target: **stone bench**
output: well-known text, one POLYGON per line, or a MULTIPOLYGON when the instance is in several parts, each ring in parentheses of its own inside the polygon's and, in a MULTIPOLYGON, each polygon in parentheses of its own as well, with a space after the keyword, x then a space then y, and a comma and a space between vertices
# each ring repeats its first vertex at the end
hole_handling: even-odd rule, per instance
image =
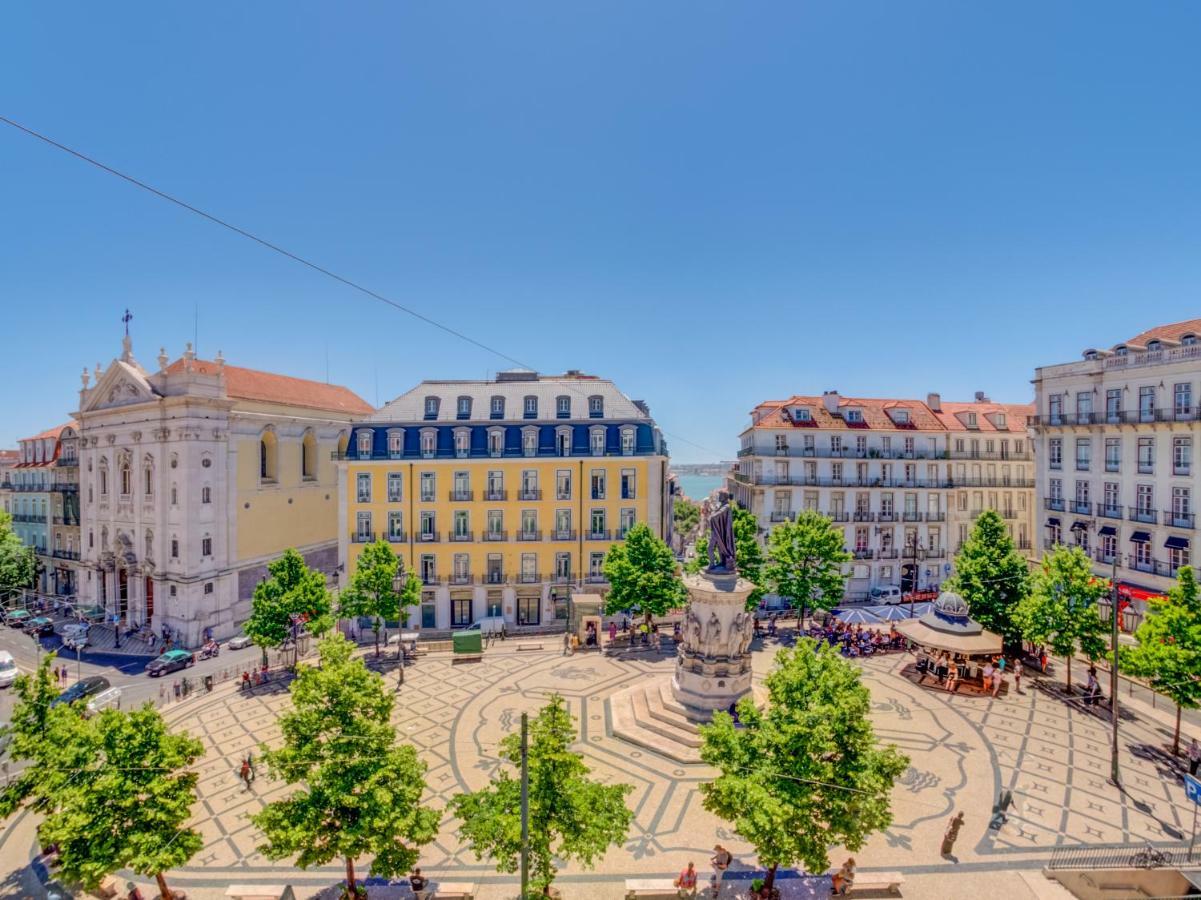
POLYGON ((899 872, 871 872, 869 873, 856 873, 855 880, 846 893, 851 896, 872 892, 898 893, 900 888, 904 881, 903 875, 899 872))
MULTIPOLYGON (((640 900, 640 898, 670 898, 674 900, 679 897, 679 889, 672 878, 663 878, 659 879, 625 879, 625 900, 640 900)), ((698 872, 698 886, 700 881, 698 872)))
POLYGON ((423 892, 423 896, 432 900, 444 900, 444 898, 457 898, 457 900, 473 900, 478 890, 477 883, 463 883, 436 881, 431 881, 428 888, 423 892))
POLYGON ((516 648, 517 652, 536 651, 544 649, 541 643, 532 644, 534 643, 525 643, 523 644, 518 644, 516 648))
POLYGON ((290 887, 285 885, 239 884, 233 884, 226 889, 225 896, 235 900, 280 900, 284 897, 292 898, 294 896, 290 887))

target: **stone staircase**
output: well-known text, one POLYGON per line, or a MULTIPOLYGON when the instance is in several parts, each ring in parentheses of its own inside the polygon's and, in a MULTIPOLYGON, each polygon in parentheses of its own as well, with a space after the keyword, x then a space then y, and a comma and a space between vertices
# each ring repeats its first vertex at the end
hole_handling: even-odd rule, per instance
POLYGON ((616 737, 677 762, 687 764, 700 764, 701 739, 697 727, 699 723, 672 697, 670 677, 660 677, 645 681, 614 693, 607 701, 612 732, 616 737))

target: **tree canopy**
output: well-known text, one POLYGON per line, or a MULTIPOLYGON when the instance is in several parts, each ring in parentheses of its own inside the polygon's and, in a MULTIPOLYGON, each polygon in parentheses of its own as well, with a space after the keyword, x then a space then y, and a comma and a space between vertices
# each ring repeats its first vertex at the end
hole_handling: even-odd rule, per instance
MULTIPOLYGON (((556 694, 529 724, 528 780, 529 784, 529 852, 531 884, 546 894, 556 875, 556 860, 573 861, 590 869, 610 846, 625 842, 633 816, 624 799, 634 789, 626 784, 607 785, 588 779, 589 771, 582 755, 570 749, 576 738, 575 724, 562 697, 556 694)), ((462 822, 461 832, 478 860, 490 855, 499 871, 511 873, 518 870, 521 850, 520 803, 521 783, 519 776, 503 769, 494 776, 489 787, 453 797, 449 808, 462 822)), ((500 756, 519 771, 521 760, 521 739, 519 733, 511 733, 501 740, 500 756)))
POLYGON ((263 649, 281 647, 293 634, 293 616, 299 616, 311 633, 320 634, 332 625, 331 598, 322 573, 309 568, 300 554, 294 549, 289 548, 268 566, 269 576, 257 585, 253 595, 251 616, 244 625, 245 633, 263 649))
POLYGON ((0 511, 0 591, 9 591, 33 588, 37 574, 37 559, 33 547, 25 545, 12 528, 12 517, 9 513, 0 511))
POLYGON ((398 576, 402 570, 400 561, 387 541, 382 539, 364 546, 358 558, 355 571, 351 577, 349 585, 341 593, 339 599, 339 614, 344 617, 368 617, 372 619, 375 638, 375 656, 380 656, 380 630, 382 621, 394 621, 401 618, 404 610, 420 603, 420 583, 417 582, 415 593, 408 583, 416 579, 410 577, 397 589, 398 576))
POLYGON ((814 510, 803 510, 795 520, 778 524, 768 533, 768 554, 763 576, 767 587, 799 609, 803 617, 806 605, 828 610, 838 605, 844 595, 846 578, 842 567, 853 558, 846 550, 843 532, 829 518, 814 510))
POLYGON ((735 831, 756 849, 760 863, 767 867, 769 889, 779 866, 801 865, 809 872, 823 872, 829 865, 829 850, 840 845, 857 852, 869 835, 891 824, 890 792, 896 779, 907 767, 909 760, 892 746, 879 747, 869 717, 871 699, 857 668, 828 646, 803 639, 795 650, 781 649, 766 682, 770 698, 762 711, 748 695, 738 705, 740 728, 725 711, 715 713, 712 724, 701 726, 701 760, 718 770, 717 779, 700 787, 705 808, 731 823, 735 831))
POLYGON ((1097 604, 1110 590, 1109 580, 1093 575, 1089 558, 1079 547, 1057 546, 1044 557, 1032 576, 1029 594, 1020 601, 1013 614, 1013 620, 1023 638, 1035 644, 1048 646, 1053 653, 1065 657, 1067 685, 1071 689, 1071 657, 1079 650, 1091 660, 1099 659, 1106 651, 1106 627, 1099 616, 1097 604))
POLYGON ((1172 699, 1179 706, 1173 741, 1173 752, 1178 752, 1180 735, 1179 707, 1196 708, 1201 704, 1201 592, 1193 569, 1189 565, 1178 569, 1176 582, 1165 598, 1152 598, 1148 613, 1134 633, 1138 646, 1122 649, 1120 655, 1121 666, 1130 674, 1146 680, 1154 690, 1172 699))
POLYGON ((669 610, 683 605, 687 600, 687 592, 679 576, 676 560, 667 544, 655 535, 646 523, 637 523, 629 530, 624 541, 613 544, 607 554, 603 566, 603 572, 611 587, 606 597, 606 613, 611 615, 638 606, 647 617, 664 615, 669 610))
POLYGON ((700 520, 700 506, 683 496, 679 495, 673 499, 673 518, 675 531, 683 537, 687 537, 698 525, 700 520))
POLYGON ((1027 563, 1017 551, 1000 515, 994 509, 986 509, 977 519, 970 535, 955 559, 954 574, 943 587, 960 594, 968 604, 972 617, 987 629, 1001 635, 1007 645, 1020 644, 1021 632, 1012 619, 1017 606, 1028 593, 1029 571, 1027 563))
POLYGON ((371 873, 389 878, 405 875, 417 861, 420 847, 435 839, 439 813, 421 805, 426 766, 411 745, 399 743, 390 719, 395 697, 384 689, 382 677, 368 670, 362 660, 353 656, 353 644, 336 632, 318 642, 319 666, 302 665, 290 689, 294 709, 280 718, 283 746, 262 751, 271 776, 297 787, 289 796, 269 804, 250 818, 266 837, 259 851, 272 860, 294 857, 303 870, 339 859, 344 861, 349 895, 356 893, 355 859, 372 855, 371 873))
POLYGON ((11 719, 6 728, 11 737, 10 754, 13 760, 27 760, 33 763, 8 781, 0 793, 0 816, 7 816, 27 800, 37 809, 44 800, 35 794, 35 776, 44 775, 39 769, 38 763, 45 765, 49 757, 55 750, 50 724, 52 716, 69 716, 73 714, 64 704, 52 709, 50 704, 59 694, 56 680, 49 670, 56 657, 53 652, 42 657, 39 667, 33 675, 19 674, 13 686, 16 697, 11 719))

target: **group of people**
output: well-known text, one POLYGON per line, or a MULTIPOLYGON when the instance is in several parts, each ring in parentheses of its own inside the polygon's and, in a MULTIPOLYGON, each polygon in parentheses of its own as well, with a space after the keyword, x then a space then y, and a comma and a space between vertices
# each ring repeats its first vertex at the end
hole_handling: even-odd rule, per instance
POLYGON ((253 677, 250 670, 244 670, 241 677, 240 690, 245 691, 250 691, 254 685, 261 685, 266 683, 270 680, 270 676, 268 667, 264 662, 261 667, 255 670, 253 677))
MULTIPOLYGON (((921 678, 930 675, 949 692, 954 693, 961 682, 975 676, 972 668, 973 662, 967 657, 942 650, 932 655, 922 648, 917 653, 917 669, 921 678)), ((1015 690, 1022 694, 1021 682, 1024 672, 1022 660, 1015 657, 1011 666, 1004 655, 1000 654, 984 660, 979 666, 979 674, 982 692, 996 698, 1006 682, 1007 670, 1012 672, 1015 690)))
POLYGON ((905 639, 896 630, 895 625, 891 625, 887 633, 873 628, 864 628, 862 624, 849 624, 837 619, 831 619, 824 626, 815 622, 809 627, 808 636, 818 641, 824 641, 833 647, 841 644, 841 651, 844 656, 853 657, 866 656, 885 651, 903 649, 905 639))
MULTIPOLYGON (((720 844, 716 844, 710 860, 712 871, 709 881, 709 888, 714 899, 719 896, 724 875, 733 862, 733 855, 720 844)), ((680 898, 697 898, 699 889, 699 876, 694 863, 690 860, 673 883, 680 898)), ((831 877, 831 893, 837 895, 843 895, 848 893, 853 885, 855 877, 856 862, 853 857, 847 859, 831 877)), ((767 893, 763 892, 762 897, 752 889, 749 900, 767 900, 767 893)))

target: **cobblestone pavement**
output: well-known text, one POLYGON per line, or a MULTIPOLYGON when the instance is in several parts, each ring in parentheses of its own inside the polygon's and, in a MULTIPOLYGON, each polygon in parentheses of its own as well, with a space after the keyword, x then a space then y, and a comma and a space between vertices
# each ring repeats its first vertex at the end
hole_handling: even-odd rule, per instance
MULTIPOLYGON (((950 896, 941 875, 955 874, 956 884, 990 879, 1014 898, 1034 897, 1015 873, 1041 868, 1056 845, 1178 840, 1192 825, 1178 773, 1148 748, 1161 747, 1171 737, 1160 723, 1135 717, 1122 723, 1125 794, 1106 783, 1109 767, 1107 722, 1037 687, 996 700, 957 696, 915 685, 897 674, 909 657, 892 655, 862 661, 878 735, 911 756, 894 794, 895 824, 856 854, 861 870, 902 870, 911 880, 905 896, 950 896), (952 860, 940 858, 939 845, 946 820, 959 809, 968 817, 952 860), (1008 822, 996 832, 987 828, 990 810, 1002 788, 1014 791, 1008 822)), ((671 876, 693 859, 704 872, 713 844, 721 841, 737 857, 727 890, 732 897, 756 865, 752 849, 701 806, 698 785, 712 774, 705 766, 682 766, 610 736, 605 697, 643 677, 670 672, 671 658, 632 654, 625 658, 543 652, 517 653, 505 648, 487 653, 481 662, 455 664, 449 656, 428 656, 407 670, 394 717, 401 735, 416 745, 429 764, 430 802, 440 809, 454 793, 483 786, 497 766, 498 739, 518 726, 521 712, 534 712, 551 692, 564 694, 581 728, 579 747, 598 778, 634 784, 635 824, 626 845, 611 850, 594 872, 567 866, 560 881, 568 895, 619 897, 622 877, 671 876)), ((232 882, 285 880, 310 892, 339 878, 341 867, 301 872, 267 861, 255 851, 256 833, 247 816, 288 789, 260 775, 251 792, 242 790, 236 771, 242 753, 279 740, 278 715, 290 703, 284 684, 241 695, 230 686, 165 712, 172 725, 198 735, 204 742, 197 823, 206 843, 189 868, 174 874, 173 882, 194 897, 217 896, 232 882)), ((423 850, 421 865, 427 871, 480 882, 485 896, 508 896, 515 880, 476 860, 457 840, 453 819, 445 817, 436 841, 423 850)), ((755 654, 756 678, 767 674, 772 653, 755 654)))

